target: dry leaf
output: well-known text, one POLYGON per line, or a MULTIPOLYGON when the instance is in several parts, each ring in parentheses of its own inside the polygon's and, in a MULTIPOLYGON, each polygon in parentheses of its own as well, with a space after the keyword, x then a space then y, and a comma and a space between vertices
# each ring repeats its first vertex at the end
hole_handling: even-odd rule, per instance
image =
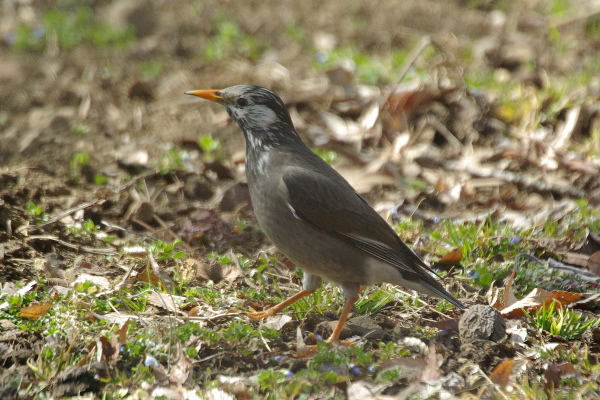
POLYGON ((119 340, 118 340, 120 344, 126 344, 127 340, 127 333, 130 322, 130 319, 126 319, 128 320, 118 329, 116 333, 119 340))
POLYGON ((600 251, 598 251, 589 256, 587 263, 587 268, 592 272, 598 275, 600 275, 600 251))
POLYGON ((153 305, 160 308, 164 309, 170 312, 179 312, 177 305, 173 302, 177 298, 181 298, 181 296, 175 296, 163 293, 152 292, 148 297, 148 302, 153 305))
POLYGON ((37 320, 45 315, 51 307, 51 303, 38 304, 33 304, 29 306, 24 308, 18 316, 29 319, 34 321, 37 320))
POLYGON ((455 264, 459 263, 462 259, 462 249, 458 248, 444 255, 438 262, 439 263, 455 264))
POLYGON ((510 359, 502 362, 494 369, 490 375, 490 379, 495 383, 502 386, 507 386, 509 382, 510 376, 512 372, 514 363, 514 359, 510 359))
POLYGON ((297 327, 297 343, 296 358, 310 358, 314 357, 317 352, 317 346, 307 346, 304 341, 301 331, 300 327, 297 327))
POLYGON ((119 344, 116 337, 109 339, 103 336, 99 338, 99 345, 97 345, 97 348, 102 350, 99 355, 100 359, 104 359, 107 362, 112 363, 117 361, 119 353, 119 344))
POLYGON ((516 267, 512 272, 507 282, 504 294, 504 307, 508 307, 516 303, 518 300, 514 294, 512 287, 516 274, 516 267))
POLYGON ((282 329, 286 324, 292 320, 292 317, 286 314, 279 314, 281 315, 276 315, 268 317, 261 325, 264 327, 278 331, 282 329))
POLYGON ((198 272, 198 277, 218 283, 223 280, 227 282, 232 282, 240 276, 242 272, 241 269, 236 266, 232 265, 223 265, 219 264, 209 265, 203 263, 198 266, 197 274, 198 272))
POLYGON ((535 311, 543 306, 552 302, 556 302, 559 307, 558 308, 572 303, 580 299, 583 295, 582 293, 578 293, 561 291, 552 291, 550 292, 539 288, 535 289, 524 298, 509 306, 500 311, 504 317, 513 318, 524 316, 523 309, 529 312, 535 311))
POLYGON ((169 378, 171 382, 179 385, 183 385, 188 379, 192 364, 186 355, 183 353, 181 343, 178 343, 177 348, 177 357, 174 363, 171 364, 171 368, 169 378))
POLYGON ((548 365, 548 369, 543 373, 546 380, 545 387, 545 391, 552 391, 559 387, 560 381, 567 375, 573 375, 578 373, 574 365, 568 362, 564 362, 566 363, 556 364, 552 363, 548 365))
POLYGON ((175 284, 171 277, 156 261, 151 253, 148 253, 148 259, 153 272, 158 278, 159 276, 160 281, 165 288, 170 292, 172 292, 175 284))
POLYGON ((135 278, 142 282, 148 283, 152 285, 157 286, 160 284, 160 278, 155 274, 151 271, 144 271, 140 273, 138 273, 135 277, 135 278))
POLYGON ((356 143, 362 141, 364 132, 364 130, 360 125, 353 121, 345 120, 337 115, 321 110, 320 115, 323 121, 330 131, 332 136, 336 141, 350 143, 356 143))

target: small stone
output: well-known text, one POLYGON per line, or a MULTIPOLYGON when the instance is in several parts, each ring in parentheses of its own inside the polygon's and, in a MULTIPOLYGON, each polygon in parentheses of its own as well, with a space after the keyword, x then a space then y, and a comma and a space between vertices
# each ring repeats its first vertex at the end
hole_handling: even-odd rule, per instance
POLYGON ((475 305, 467 310, 459 321, 459 330, 460 338, 463 343, 467 342, 471 342, 482 339, 497 342, 506 336, 506 328, 505 323, 499 311, 492 307, 485 305, 475 305))

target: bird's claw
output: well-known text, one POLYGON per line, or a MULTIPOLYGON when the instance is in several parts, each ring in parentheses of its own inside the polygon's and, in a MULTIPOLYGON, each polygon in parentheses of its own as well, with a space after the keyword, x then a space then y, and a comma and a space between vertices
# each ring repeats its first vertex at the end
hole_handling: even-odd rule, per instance
POLYGON ((247 312, 248 317, 253 320, 260 320, 271 316, 275 314, 275 312, 271 309, 266 309, 268 310, 247 312))

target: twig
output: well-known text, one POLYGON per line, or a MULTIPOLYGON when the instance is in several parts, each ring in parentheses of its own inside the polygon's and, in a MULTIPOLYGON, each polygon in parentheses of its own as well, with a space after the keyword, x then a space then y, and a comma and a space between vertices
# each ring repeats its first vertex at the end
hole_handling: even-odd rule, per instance
POLYGON ((446 140, 449 143, 458 150, 461 150, 465 147, 448 128, 443 124, 435 117, 435 116, 431 115, 427 117, 427 122, 429 122, 446 140))
POLYGON ((155 241, 159 241, 161 240, 149 234, 147 234, 143 232, 139 232, 131 230, 128 229, 108 222, 104 220, 101 220, 100 223, 112 229, 119 230, 125 232, 129 234, 145 237, 155 241))
POLYGON ((26 241, 33 240, 49 240, 54 241, 64 246, 77 251, 90 253, 94 254, 109 255, 115 254, 117 250, 110 248, 93 248, 85 246, 76 245, 62 240, 54 236, 46 235, 36 235, 34 236, 30 236, 25 238, 26 241))

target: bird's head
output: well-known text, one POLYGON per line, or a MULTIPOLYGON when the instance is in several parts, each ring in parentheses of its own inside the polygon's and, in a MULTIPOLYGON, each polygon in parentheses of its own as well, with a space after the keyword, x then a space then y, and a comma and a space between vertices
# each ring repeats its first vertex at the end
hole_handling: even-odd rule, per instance
POLYGON ((238 85, 219 90, 197 90, 185 92, 187 94, 210 100, 225 106, 229 115, 236 121, 243 131, 249 144, 254 147, 262 147, 289 140, 299 140, 288 112, 283 102, 277 94, 263 87, 252 85, 238 85))

